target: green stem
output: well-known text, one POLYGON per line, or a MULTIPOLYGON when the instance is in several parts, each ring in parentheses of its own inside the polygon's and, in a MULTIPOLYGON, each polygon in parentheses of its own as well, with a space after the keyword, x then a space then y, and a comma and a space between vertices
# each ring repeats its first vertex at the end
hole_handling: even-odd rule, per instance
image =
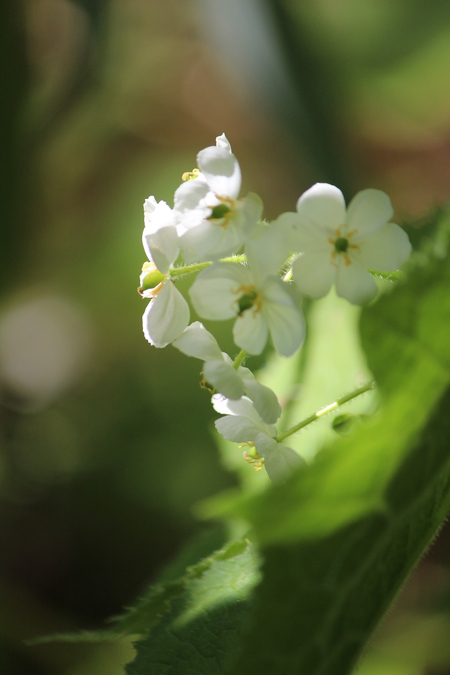
POLYGON ((404 272, 397 270, 390 272, 383 272, 369 269, 369 271, 373 276, 378 277, 392 281, 398 281, 405 277, 404 272))
POLYGON ((239 352, 233 363, 234 370, 238 370, 239 368, 242 364, 245 358, 246 358, 247 353, 244 349, 239 352))
MULTIPOLYGON (((202 262, 176 267, 170 270, 168 274, 169 278, 174 278, 198 272, 212 265, 213 263, 211 260, 206 262, 202 262)), ((219 262, 223 262, 240 263, 248 261, 246 257, 243 253, 242 255, 232 256, 220 259, 219 262)))
POLYGON ((276 439, 279 442, 290 436, 325 415, 337 409, 342 405, 359 396, 377 387, 375 381, 371 381, 365 385, 344 396, 327 406, 316 412, 288 430, 278 435, 276 439))

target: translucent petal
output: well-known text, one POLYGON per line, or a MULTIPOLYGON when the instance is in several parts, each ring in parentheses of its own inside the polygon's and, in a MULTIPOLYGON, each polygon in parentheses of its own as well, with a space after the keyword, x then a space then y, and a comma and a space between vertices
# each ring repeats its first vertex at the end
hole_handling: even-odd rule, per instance
POLYGON ((390 199, 387 194, 379 190, 371 189, 367 189, 357 193, 350 203, 347 210, 346 223, 349 231, 356 229, 359 235, 363 234, 365 235, 376 230, 389 221, 393 214, 393 209, 390 199))
POLYGON ((240 226, 244 231, 247 234, 251 232, 261 218, 263 210, 263 204, 261 199, 256 193, 248 193, 244 199, 238 201, 237 205, 238 209, 239 221, 240 226))
POLYGON ((173 346, 188 356, 197 358, 206 361, 217 359, 222 360, 222 354, 219 346, 215 338, 199 321, 194 322, 184 330, 180 337, 173 342, 173 346))
POLYGON ((220 196, 236 199, 239 194, 241 183, 241 173, 239 165, 235 156, 226 149, 222 147, 211 146, 199 152, 197 156, 197 163, 211 190, 220 196))
POLYGON ((145 228, 143 234, 143 246, 150 260, 153 260, 159 271, 165 274, 168 272, 170 265, 174 263, 179 253, 179 241, 177 231, 175 226, 171 225, 160 229, 155 232, 152 232, 145 228))
POLYGON ((386 223, 384 226, 369 235, 360 245, 359 258, 366 267, 374 270, 385 271, 391 271, 399 268, 410 256, 412 248, 408 237, 405 231, 397 225, 393 223, 386 223))
POLYGON ((260 354, 263 350, 266 344, 268 335, 268 327, 265 319, 261 312, 257 312, 253 307, 245 311, 237 318, 233 328, 233 338, 235 343, 250 354, 255 355, 260 354))
POLYGON ((172 282, 168 281, 164 285, 154 300, 150 302, 145 311, 143 317, 143 329, 145 338, 153 345, 157 347, 164 347, 178 337, 179 337, 188 324, 190 315, 189 307, 186 301, 179 291, 177 290, 172 282))
POLYGON ((246 394, 252 401, 257 412, 264 421, 271 424, 275 423, 281 414, 281 407, 275 393, 269 388, 258 382, 250 370, 241 366, 238 371, 244 385, 246 394))
POLYGON ((296 259, 292 266, 294 280, 301 293, 309 297, 316 298, 322 297, 328 293, 335 280, 337 268, 333 265, 331 255, 332 250, 331 246, 325 254, 323 251, 313 252, 308 252, 296 259))
POLYGON ((236 416, 230 416, 223 417, 215 421, 215 426, 218 432, 226 439, 233 442, 252 442, 257 435, 261 433, 261 428, 246 417, 236 416))
POLYGON ((324 183, 317 183, 301 195, 297 203, 297 212, 313 224, 326 232, 331 234, 335 228, 344 223, 346 214, 345 201, 342 193, 337 187, 324 183))
POLYGON ((300 468, 305 465, 304 461, 292 448, 278 443, 272 438, 264 434, 260 434, 254 438, 255 447, 257 451, 265 460, 264 465, 269 476, 273 482, 282 483, 290 476, 292 472, 300 468))
POLYGON ((248 238, 245 247, 248 263, 258 286, 262 284, 267 276, 279 274, 278 273, 283 263, 286 259, 289 253, 285 230, 275 222, 268 226, 262 224, 255 227, 248 238))
POLYGON ((300 310, 293 302, 289 294, 278 279, 269 279, 264 286, 264 299, 263 310, 275 348, 280 355, 285 356, 291 356, 300 346, 304 340, 305 332, 305 322, 302 314, 300 310))
POLYGON ((232 152, 230 143, 229 142, 224 132, 220 136, 216 137, 216 146, 219 147, 223 148, 227 150, 231 153, 232 152))
POLYGON ((232 400, 240 399, 245 394, 243 381, 232 365, 222 360, 212 360, 205 363, 203 369, 203 373, 205 378, 208 383, 212 384, 217 391, 232 400))
POLYGON ((376 296, 378 289, 376 284, 373 278, 362 263, 350 254, 351 264, 346 265, 344 257, 338 255, 338 266, 336 274, 336 291, 338 296, 346 299, 353 304, 360 305, 367 303, 376 296))
POLYGON ((189 291, 192 302, 197 313, 205 319, 220 320, 231 318, 238 313, 239 287, 253 284, 253 280, 249 271, 243 265, 232 263, 214 264, 202 271, 197 277, 189 291))

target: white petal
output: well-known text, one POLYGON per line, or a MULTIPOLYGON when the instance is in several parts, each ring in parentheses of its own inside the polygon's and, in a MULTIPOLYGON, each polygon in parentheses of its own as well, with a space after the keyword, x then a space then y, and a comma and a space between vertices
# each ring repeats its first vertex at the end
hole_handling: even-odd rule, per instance
POLYGON ((269 476, 273 482, 282 483, 296 470, 304 466, 305 462, 292 448, 278 443, 273 439, 263 434, 259 434, 254 440, 256 450, 265 460, 264 465, 269 476))
POLYGON ((231 153, 232 152, 230 143, 229 142, 224 132, 220 136, 216 137, 216 146, 227 150, 231 153))
POLYGON ((215 411, 223 415, 233 415, 242 416, 252 420, 255 424, 259 424, 261 420, 249 398, 243 397, 239 401, 227 399, 228 398, 216 394, 212 396, 212 404, 215 411))
POLYGON ((247 240, 245 247, 248 263, 256 282, 257 286, 261 286, 267 276, 278 274, 279 270, 289 254, 289 250, 286 238, 286 232, 276 221, 269 226, 259 225, 254 228, 247 240))
POLYGON ((241 366, 238 371, 244 385, 246 394, 253 402, 255 409, 264 421, 271 424, 275 423, 281 414, 282 410, 275 393, 269 388, 258 382, 250 370, 241 366))
POLYGON ((244 240, 243 231, 231 222, 226 228, 220 224, 205 220, 197 226, 187 230, 180 240, 180 244, 185 261, 188 262, 216 259, 228 256, 237 251, 241 248, 244 240))
POLYGON ((222 360, 212 360, 205 363, 203 369, 203 373, 207 382, 214 386, 217 391, 232 400, 240 399, 245 393, 242 379, 232 365, 222 360))
POLYGON ((145 337, 151 344, 157 347, 164 347, 178 337, 179 337, 188 324, 190 314, 188 304, 179 291, 177 290, 172 282, 168 281, 164 285, 154 300, 150 302, 145 311, 143 317, 143 329, 145 337))
POLYGON ((250 400, 245 397, 238 400, 225 399, 219 395, 213 395, 212 400, 214 410, 226 416, 216 421, 215 425, 220 434, 229 440, 236 442, 244 442, 253 441, 256 436, 261 433, 271 437, 276 436, 276 429, 273 425, 265 424, 259 416, 250 400))
POLYGON ((346 265, 344 257, 337 255, 337 260, 338 266, 336 274, 336 291, 338 296, 346 299, 353 304, 360 305, 367 303, 376 296, 378 289, 376 283, 371 275, 362 263, 350 254, 351 264, 346 265))
POLYGON ((236 320, 233 329, 233 338, 235 343, 250 354, 257 355, 262 352, 267 342, 268 332, 268 327, 265 319, 261 312, 256 312, 253 307, 243 312, 236 320))
POLYGON ((393 213, 393 209, 390 199, 387 194, 379 190, 371 189, 367 189, 357 193, 350 203, 347 210, 346 223, 349 231, 356 229, 359 234, 367 234, 379 228, 391 219, 393 213))
POLYGON ((412 248, 408 236, 404 230, 394 223, 387 223, 376 231, 368 235, 366 239, 360 243, 359 257, 365 266, 373 270, 386 271, 391 271, 399 268, 409 258, 412 248))
POLYGON ((237 198, 239 194, 241 183, 241 173, 239 165, 235 156, 226 149, 222 147, 211 146, 199 152, 197 156, 197 163, 211 190, 220 196, 225 197, 237 198))
POLYGON ((283 283, 277 279, 268 279, 264 287, 264 299, 263 310, 275 348, 280 355, 285 356, 291 356, 300 346, 304 340, 305 332, 305 322, 302 314, 299 308, 293 302, 286 288, 283 287, 283 283))
POLYGON ((179 240, 176 227, 172 225, 160 229, 155 232, 151 232, 145 227, 143 234, 143 246, 150 260, 153 260, 158 270, 164 274, 168 272, 169 268, 175 261, 179 253, 179 240))
POLYGON ((143 206, 144 210, 144 214, 151 214, 155 210, 157 206, 157 202, 154 196, 153 195, 148 197, 145 201, 143 206))
POLYGON ((335 228, 344 223, 346 214, 345 201, 342 193, 337 187, 324 183, 317 183, 301 195, 297 203, 297 212, 316 226, 331 234, 335 228))
POLYGON ((197 277, 189 291, 192 302, 197 313, 205 319, 220 320, 231 318, 238 313, 239 287, 253 284, 250 272, 243 265, 232 263, 214 265, 202 271, 197 277))
POLYGON ((274 425, 265 423, 256 411, 254 405, 246 396, 238 400, 231 400, 217 394, 212 396, 212 403, 215 410, 221 414, 231 416, 237 416, 245 418, 251 422, 253 426, 257 427, 260 431, 271 437, 275 437, 276 433, 276 429, 274 425))
POLYGON ((172 225, 176 225, 176 216, 172 209, 163 201, 156 203, 155 199, 149 198, 144 204, 144 214, 145 232, 150 233, 157 232, 160 228, 164 228, 172 225))
POLYGON ((296 259, 292 267, 294 280, 301 293, 309 297, 316 298, 322 297, 328 293, 335 280, 337 268, 332 264, 331 253, 333 248, 329 247, 328 251, 308 252, 296 259))
POLYGON ((218 432, 226 439, 233 442, 241 443, 254 441, 256 436, 261 433, 261 429, 246 417, 236 416, 226 416, 215 421, 215 426, 218 432))
POLYGON ((196 178, 182 183, 176 191, 174 197, 174 210, 175 210, 181 213, 198 208, 200 202, 207 195, 210 190, 204 177, 200 176, 196 178))
MULTIPOLYGON (((271 224, 273 225, 283 232, 283 237, 290 253, 291 252, 303 250, 298 243, 297 231, 299 227, 303 227, 306 221, 297 213, 291 212, 287 212, 281 215, 271 224)), ((322 243, 324 235, 321 231, 319 237, 322 243)))
POLYGON ((261 198, 255 193, 248 193, 245 198, 242 199, 237 202, 237 214, 239 221, 239 226, 243 229, 245 234, 248 235, 253 229, 261 218, 263 210, 263 204, 261 198))
POLYGON ((199 321, 194 322, 184 330, 180 337, 173 342, 173 346, 188 356, 194 357, 206 361, 218 359, 222 361, 222 354, 219 346, 215 338, 199 321))

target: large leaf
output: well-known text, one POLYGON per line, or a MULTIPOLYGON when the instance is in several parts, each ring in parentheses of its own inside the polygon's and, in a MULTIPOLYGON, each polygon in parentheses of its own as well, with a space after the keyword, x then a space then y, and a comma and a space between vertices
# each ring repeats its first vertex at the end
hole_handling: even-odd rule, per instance
POLYGON ((450 380, 450 269, 447 263, 435 261, 429 268, 414 271, 408 283, 363 312, 362 335, 369 362, 383 393, 384 409, 355 435, 339 442, 319 456, 315 463, 287 484, 257 496, 220 498, 209 504, 209 513, 244 517, 253 526, 264 553, 263 581, 256 592, 252 616, 233 675, 250 672, 286 674, 297 673, 343 675, 350 672, 378 621, 438 529, 450 505, 450 395, 448 391, 450 380))
POLYGON ((151 633, 136 644, 137 655, 135 660, 125 668, 128 675, 169 675, 173 673, 195 675, 223 672, 233 653, 237 650, 242 623, 248 616, 248 598, 259 578, 259 563, 255 547, 245 540, 231 545, 220 554, 216 554, 205 564, 191 568, 191 574, 184 586, 183 592, 172 604, 172 610, 151 633))

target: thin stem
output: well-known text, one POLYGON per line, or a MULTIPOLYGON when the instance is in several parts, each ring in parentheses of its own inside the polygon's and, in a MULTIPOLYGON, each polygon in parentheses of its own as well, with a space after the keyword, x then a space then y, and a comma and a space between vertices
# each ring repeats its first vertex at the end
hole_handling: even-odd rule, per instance
POLYGON ((207 261, 209 262, 195 263, 190 265, 186 265, 174 268, 169 271, 169 274, 171 278, 177 277, 201 271, 207 267, 212 265, 212 261, 207 261))
MULTIPOLYGON (((211 261, 207 261, 205 262, 200 262, 188 265, 181 266, 173 268, 169 272, 170 277, 173 278, 182 276, 198 272, 212 265, 214 263, 211 261)), ((242 254, 243 255, 232 256, 220 259, 219 262, 241 263, 247 261, 246 255, 242 254)))
POLYGON ((325 415, 337 409, 342 405, 359 396, 377 387, 375 381, 371 381, 365 385, 346 395, 311 415, 296 425, 284 432, 278 435, 276 440, 279 442, 290 436, 325 415))
POLYGON ((245 358, 246 358, 247 353, 244 349, 239 352, 233 363, 234 370, 238 370, 239 368, 242 364, 245 358))

